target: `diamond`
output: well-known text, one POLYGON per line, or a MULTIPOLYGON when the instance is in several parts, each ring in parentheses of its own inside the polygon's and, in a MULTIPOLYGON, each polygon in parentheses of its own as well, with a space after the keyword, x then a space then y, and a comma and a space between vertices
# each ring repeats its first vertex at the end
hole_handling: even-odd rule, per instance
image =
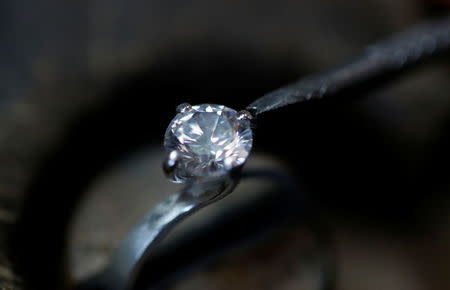
POLYGON ((168 160, 167 165, 173 169, 172 177, 173 181, 178 183, 198 181, 204 179, 217 178, 225 175, 232 169, 243 165, 247 159, 252 146, 253 139, 250 121, 250 115, 243 114, 222 105, 206 104, 191 106, 184 105, 183 107, 171 122, 165 134, 164 145, 168 153, 168 160))

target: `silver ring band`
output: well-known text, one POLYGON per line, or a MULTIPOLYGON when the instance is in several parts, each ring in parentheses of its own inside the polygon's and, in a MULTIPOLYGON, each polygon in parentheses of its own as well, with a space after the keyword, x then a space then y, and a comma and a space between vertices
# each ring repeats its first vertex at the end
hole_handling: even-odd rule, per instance
POLYGON ((163 239, 168 232, 179 222, 201 208, 224 197, 230 193, 238 183, 238 179, 232 177, 199 184, 190 184, 180 191, 173 193, 149 212, 145 218, 132 230, 121 244, 115 253, 106 269, 101 273, 89 281, 86 288, 120 290, 129 289, 132 285, 143 261, 158 242, 163 239))

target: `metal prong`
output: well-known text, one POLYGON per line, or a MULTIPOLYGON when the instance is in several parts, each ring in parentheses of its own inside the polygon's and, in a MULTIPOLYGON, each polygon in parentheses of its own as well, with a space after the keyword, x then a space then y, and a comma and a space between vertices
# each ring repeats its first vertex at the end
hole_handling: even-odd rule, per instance
POLYGON ((183 103, 179 105, 178 104, 176 111, 179 113, 184 113, 192 109, 192 106, 188 103, 183 103))
POLYGON ((253 117, 251 113, 249 111, 245 110, 242 110, 238 112, 237 119, 240 120, 244 119, 251 120, 253 119, 253 117))
POLYGON ((250 106, 245 109, 249 112, 251 112, 249 113, 253 116, 256 116, 257 114, 257 107, 255 106, 250 107, 250 106))
POLYGON ((163 170, 165 174, 169 179, 173 180, 175 179, 174 177, 175 169, 177 164, 178 158, 178 152, 176 151, 171 151, 167 156, 167 157, 163 163, 163 170))

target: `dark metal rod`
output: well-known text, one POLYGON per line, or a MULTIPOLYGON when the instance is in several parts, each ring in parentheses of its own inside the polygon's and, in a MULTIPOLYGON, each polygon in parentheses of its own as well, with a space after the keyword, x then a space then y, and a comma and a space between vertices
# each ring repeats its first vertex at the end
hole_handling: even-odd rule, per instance
POLYGON ((392 73, 399 73, 412 66, 439 54, 450 51, 450 14, 447 17, 423 23, 380 43, 370 46, 359 56, 347 63, 324 73, 320 73, 300 80, 292 84, 269 93, 250 104, 247 109, 255 116, 287 105, 334 95, 350 88, 359 86, 363 83, 371 81, 392 73))

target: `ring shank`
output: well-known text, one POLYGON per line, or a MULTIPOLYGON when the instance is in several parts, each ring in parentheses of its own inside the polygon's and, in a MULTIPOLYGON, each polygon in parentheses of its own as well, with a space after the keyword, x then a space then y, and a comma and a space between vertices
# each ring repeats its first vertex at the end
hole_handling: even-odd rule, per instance
POLYGON ((389 74, 402 72, 407 68, 422 62, 426 59, 442 53, 448 52, 450 48, 450 15, 441 19, 429 21, 397 35, 383 42, 370 46, 358 57, 347 63, 329 71, 308 77, 269 93, 256 100, 248 106, 247 110, 256 116, 262 113, 276 109, 287 105, 330 96, 355 87, 359 87, 363 84, 374 82, 379 78, 389 74))
POLYGON ((152 250, 166 235, 177 223, 201 208, 231 193, 238 181, 237 179, 222 179, 222 180, 204 184, 197 184, 189 185, 180 191, 176 192, 172 194, 159 204, 130 232, 114 254, 106 269, 96 276, 88 280, 86 284, 79 287, 81 289, 98 289, 119 290, 130 289, 134 282, 139 271, 141 265, 152 250))

